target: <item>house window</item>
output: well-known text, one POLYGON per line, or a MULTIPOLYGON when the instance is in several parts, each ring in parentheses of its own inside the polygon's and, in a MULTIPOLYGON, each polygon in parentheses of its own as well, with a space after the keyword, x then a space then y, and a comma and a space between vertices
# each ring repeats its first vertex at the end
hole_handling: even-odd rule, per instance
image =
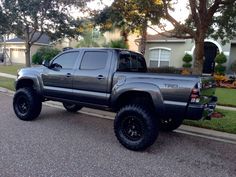
POLYGON ((151 48, 149 57, 150 61, 150 65, 148 66, 153 67, 160 67, 169 66, 170 61, 171 51, 170 49, 162 48, 155 48, 153 49, 152 50, 151 48))

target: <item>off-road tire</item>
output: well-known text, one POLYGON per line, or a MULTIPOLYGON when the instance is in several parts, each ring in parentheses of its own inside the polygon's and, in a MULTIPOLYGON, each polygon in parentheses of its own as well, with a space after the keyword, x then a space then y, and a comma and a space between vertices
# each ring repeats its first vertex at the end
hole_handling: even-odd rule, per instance
POLYGON ((70 103, 68 103, 64 102, 63 105, 65 109, 69 112, 75 113, 76 112, 80 110, 81 108, 82 110, 82 106, 76 104, 70 103))
POLYGON ((167 132, 170 132, 178 128, 179 128, 183 121, 183 119, 181 118, 171 118, 167 119, 161 119, 159 124, 160 126, 160 130, 167 132))
POLYGON ((22 120, 26 121, 30 121, 36 119, 39 115, 41 111, 42 107, 42 102, 40 98, 33 88, 19 88, 21 89, 17 90, 14 96, 13 101, 13 105, 14 111, 17 117, 22 120))
POLYGON ((138 151, 143 151, 154 143, 158 135, 158 124, 151 111, 147 108, 141 105, 137 104, 131 104, 125 106, 119 110, 115 118, 114 124, 114 128, 115 134, 119 142, 125 147, 131 150, 138 151), (137 137, 133 137, 130 135, 137 135, 137 137), (134 133, 131 132, 133 131, 134 133))

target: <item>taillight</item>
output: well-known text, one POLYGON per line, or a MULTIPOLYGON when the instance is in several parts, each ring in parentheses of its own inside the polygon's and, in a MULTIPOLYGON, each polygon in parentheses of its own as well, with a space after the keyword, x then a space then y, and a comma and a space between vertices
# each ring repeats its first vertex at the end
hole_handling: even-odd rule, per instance
POLYGON ((190 95, 190 102, 193 103, 199 103, 200 101, 200 89, 196 88, 193 88, 190 95))

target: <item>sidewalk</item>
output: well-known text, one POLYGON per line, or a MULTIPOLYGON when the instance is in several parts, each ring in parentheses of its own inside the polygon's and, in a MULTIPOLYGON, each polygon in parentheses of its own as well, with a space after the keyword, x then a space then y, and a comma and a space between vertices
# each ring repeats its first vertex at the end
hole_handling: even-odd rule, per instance
POLYGON ((18 78, 14 75, 3 73, 0 72, 0 76, 3 77, 14 79, 18 78))

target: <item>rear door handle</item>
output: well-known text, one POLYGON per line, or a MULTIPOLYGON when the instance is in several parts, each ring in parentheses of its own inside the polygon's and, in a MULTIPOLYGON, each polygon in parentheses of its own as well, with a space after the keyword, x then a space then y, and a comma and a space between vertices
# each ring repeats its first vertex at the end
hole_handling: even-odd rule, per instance
POLYGON ((67 77, 71 77, 72 76, 71 73, 67 73, 66 76, 67 77))
POLYGON ((103 75, 98 75, 97 78, 99 80, 101 80, 105 78, 103 75))

